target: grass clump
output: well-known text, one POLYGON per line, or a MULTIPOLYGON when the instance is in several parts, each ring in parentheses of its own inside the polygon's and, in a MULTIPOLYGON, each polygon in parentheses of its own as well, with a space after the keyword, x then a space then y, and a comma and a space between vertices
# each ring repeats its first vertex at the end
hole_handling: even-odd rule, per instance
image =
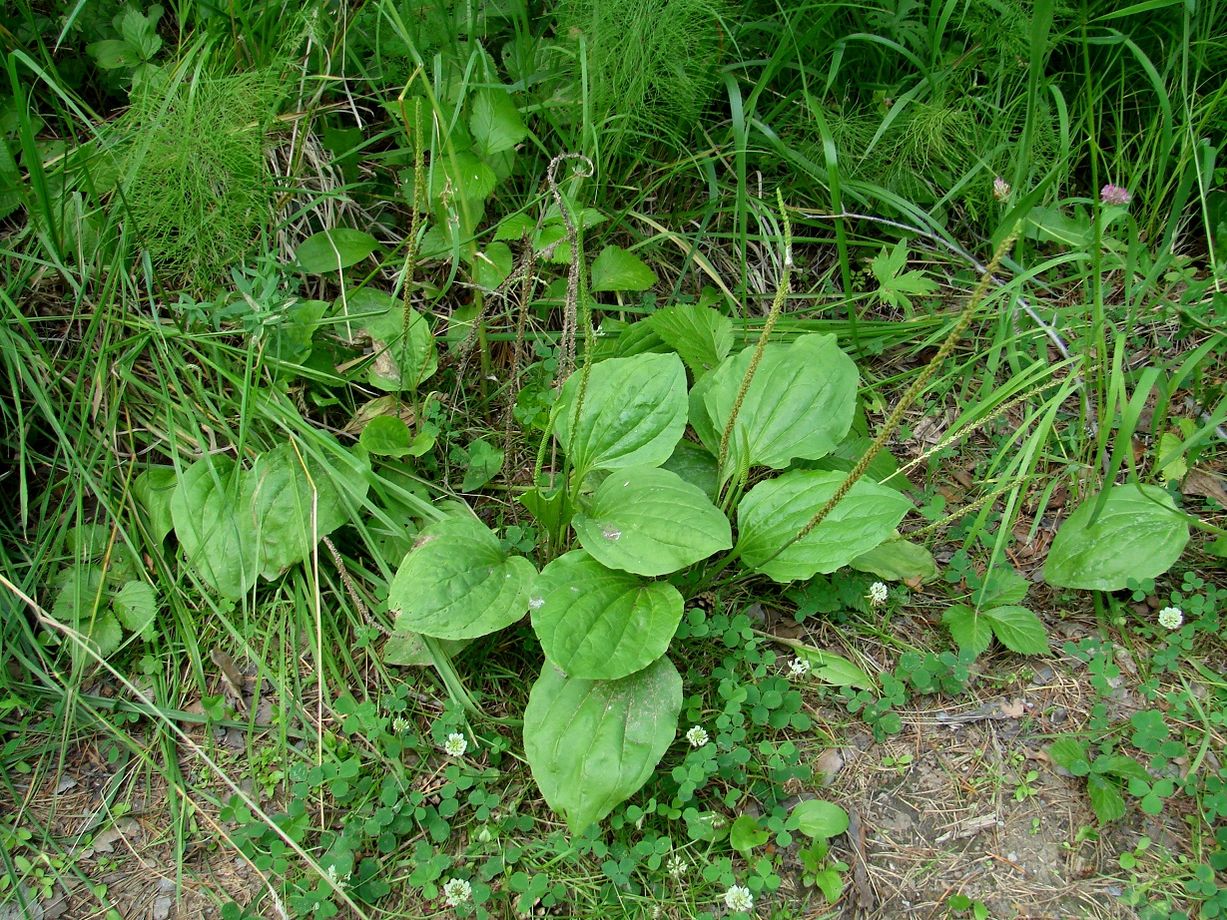
POLYGON ((271 185, 264 158, 270 124, 275 113, 278 90, 272 77, 263 71, 171 83, 163 92, 136 93, 123 125, 127 140, 123 166, 122 206, 131 223, 131 232, 164 283, 207 288, 243 256, 271 217, 271 185))
POLYGON ((604 163, 617 156, 632 138, 643 137, 676 145, 683 141, 709 99, 716 80, 715 68, 723 50, 722 5, 712 0, 562 0, 553 9, 559 36, 574 44, 573 75, 577 85, 586 81, 589 129, 603 150, 604 163))

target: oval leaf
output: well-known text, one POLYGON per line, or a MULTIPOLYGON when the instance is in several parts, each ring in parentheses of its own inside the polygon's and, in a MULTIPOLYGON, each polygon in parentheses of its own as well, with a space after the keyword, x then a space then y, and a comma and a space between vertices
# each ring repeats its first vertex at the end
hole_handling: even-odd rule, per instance
POLYGON ((646 668, 617 681, 595 681, 565 676, 548 662, 532 689, 524 716, 524 751, 537 783, 550 807, 564 818, 573 833, 599 821, 643 786, 675 737, 682 700, 682 680, 670 660, 662 657, 646 668))
POLYGON ((658 310, 647 318, 646 323, 659 337, 680 355, 697 379, 718 365, 731 352, 734 342, 732 320, 708 306, 695 304, 673 306, 658 310))
POLYGON ((295 257, 302 271, 317 274, 351 267, 369 256, 378 248, 378 241, 368 233, 349 228, 334 228, 313 235, 298 246, 295 257))
POLYGON ((170 500, 170 510, 176 536, 188 562, 204 580, 224 597, 233 600, 242 597, 256 581, 259 557, 256 534, 250 518, 251 482, 232 460, 218 456, 207 456, 195 462, 184 471, 170 500))
POLYGON ((1092 521, 1097 498, 1085 500, 1060 527, 1050 549, 1044 568, 1044 578, 1049 584, 1060 587, 1110 591, 1126 588, 1128 581, 1155 577, 1164 573, 1176 562, 1189 539, 1189 529, 1168 494, 1158 486, 1131 484, 1111 487, 1098 518, 1092 521))
POLYGON ((473 97, 469 124, 476 148, 482 155, 488 157, 511 149, 527 137, 528 131, 512 98, 503 87, 479 90, 473 97))
POLYGON ((817 799, 810 799, 798 803, 792 810, 789 823, 793 824, 803 833, 813 839, 831 839, 845 832, 849 825, 849 816, 843 808, 834 803, 817 799))
POLYGON ((374 355, 368 370, 368 377, 371 384, 383 390, 393 392, 415 388, 437 371, 437 349, 428 323, 422 315, 385 292, 371 288, 362 288, 336 301, 336 312, 350 319, 370 337, 374 355))
POLYGON ((986 621, 1002 644, 1013 651, 1022 654, 1044 654, 1050 651, 1045 628, 1037 616, 1027 608, 1015 605, 1005 605, 981 611, 981 617, 986 621))
POLYGON ((963 604, 950 606, 942 615, 942 621, 948 628, 954 641, 960 650, 977 656, 988 648, 992 640, 992 630, 988 621, 970 606, 963 604))
POLYGON ((593 293, 619 291, 642 291, 650 289, 657 282, 657 275, 638 256, 617 246, 609 245, 604 248, 593 262, 591 269, 591 284, 590 289, 593 293))
POLYGON ((548 564, 535 581, 530 602, 532 624, 547 657, 567 674, 588 679, 618 679, 643 668, 665 653, 683 614, 684 602, 678 590, 664 582, 645 582, 635 576, 606 568, 584 551, 571 551, 548 564))
POLYGON ((830 573, 870 550, 891 535, 912 504, 895 490, 865 479, 859 480, 820 525, 803 538, 780 551, 840 487, 847 475, 838 471, 793 471, 755 485, 743 498, 738 509, 739 540, 736 548, 746 565, 778 582, 806 579, 818 573, 830 573))
POLYGON ((732 546, 731 529, 727 518, 697 487, 686 482, 676 474, 660 468, 639 466, 617 470, 606 478, 582 513, 575 514, 572 524, 583 548, 599 562, 608 567, 647 576, 657 576, 672 573, 732 546))
POLYGON ((641 465, 658 466, 671 455, 685 428, 687 413, 685 368, 675 354, 642 354, 631 357, 607 359, 592 365, 578 420, 572 419, 581 371, 572 374, 563 389, 554 429, 573 466, 581 476, 594 469, 641 465))
POLYGON ((353 498, 361 498, 367 490, 362 462, 352 458, 351 469, 334 469, 313 461, 292 444, 287 443, 257 457, 250 475, 251 504, 246 527, 254 530, 258 542, 260 572, 268 579, 275 578, 289 566, 306 560, 321 539, 349 521, 349 516, 338 483, 359 484, 353 498))
POLYGON ((414 549, 407 554, 392 581, 389 592, 389 608, 396 612, 395 632, 415 632, 444 639, 469 639, 492 633, 520 619, 528 609, 529 590, 537 571, 524 557, 509 557, 503 550, 498 537, 477 519, 457 516, 424 528, 414 549))
POLYGON ((850 565, 855 570, 875 575, 880 578, 893 581, 916 579, 927 583, 938 576, 935 558, 924 546, 901 539, 890 540, 851 560, 850 565))
MULTIPOLYGON (((848 432, 854 415, 858 375, 853 361, 837 347, 834 335, 805 335, 788 345, 768 344, 743 401, 730 438, 726 478, 732 470, 757 466, 784 469, 795 459, 817 459, 831 453, 848 432)), ((750 347, 723 362, 711 375, 711 383, 703 392, 703 405, 710 425, 695 427, 709 450, 718 455, 719 445, 755 348, 750 347)))

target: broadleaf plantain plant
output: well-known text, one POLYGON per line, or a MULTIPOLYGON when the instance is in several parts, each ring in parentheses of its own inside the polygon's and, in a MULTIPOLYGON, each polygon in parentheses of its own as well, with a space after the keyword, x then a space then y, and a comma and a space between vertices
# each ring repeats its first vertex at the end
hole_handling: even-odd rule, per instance
MULTIPOLYGON (((778 296, 758 344, 725 357, 688 389, 686 368, 678 354, 649 352, 583 364, 565 380, 549 432, 566 459, 559 474, 520 496, 559 553, 538 572, 528 560, 507 554, 494 532, 471 516, 428 527, 390 586, 389 607, 396 612, 395 632, 454 639, 493 633, 529 614, 546 659, 523 714, 526 757, 545 799, 576 833, 601 820, 645 783, 675 737, 683 697, 681 677, 667 655, 685 607, 682 591, 694 592, 720 578, 763 575, 781 584, 832 572, 890 542, 911 504, 900 492, 862 476, 890 432, 882 433, 850 472, 821 468, 851 430, 859 381, 855 366, 830 335, 804 335, 785 345, 766 341, 784 298, 778 296), (746 490, 752 471, 779 470, 746 490), (683 439, 689 424, 703 448, 683 439)), ((960 336, 987 286, 978 287, 951 335, 960 336)), ((903 403, 886 424, 897 425, 903 403)), ((716 320, 695 327, 716 328, 716 320)))
POLYGON ((525 711, 524 730, 527 759, 549 804, 577 831, 602 818, 644 784, 675 735, 682 699, 681 678, 666 654, 683 613, 684 599, 677 585, 692 586, 717 567, 704 563, 722 552, 725 566, 739 559, 746 570, 784 582, 833 571, 889 539, 911 504, 899 492, 870 481, 855 484, 839 507, 803 539, 786 546, 845 479, 845 472, 787 468, 795 461, 817 461, 828 455, 849 431, 856 397, 857 373, 831 336, 809 335, 787 345, 767 344, 735 423, 724 481, 733 494, 741 491, 749 470, 767 466, 786 470, 746 491, 735 510, 739 534, 735 543, 730 519, 704 491, 701 474, 693 482, 665 467, 680 446, 689 420, 715 460, 723 430, 753 348, 726 358, 687 395, 685 367, 674 353, 606 359, 574 373, 563 388, 552 431, 569 462, 569 473, 558 491, 542 485, 524 503, 531 508, 561 502, 564 511, 542 520, 542 525, 570 528, 578 546, 549 561, 538 574, 527 559, 505 554, 495 533, 471 516, 428 526, 392 582, 389 602, 397 613, 396 630, 452 639, 493 633, 528 613, 547 660, 525 711), (584 400, 576 406, 581 378, 587 374, 584 400))

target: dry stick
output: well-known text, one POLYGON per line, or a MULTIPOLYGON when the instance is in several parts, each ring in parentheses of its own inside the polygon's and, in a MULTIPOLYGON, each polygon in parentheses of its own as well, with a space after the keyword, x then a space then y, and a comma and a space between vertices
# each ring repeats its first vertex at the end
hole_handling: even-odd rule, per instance
POLYGON ((791 272, 793 268, 791 225, 783 204, 782 195, 777 188, 777 199, 782 218, 784 237, 784 254, 783 271, 778 289, 772 303, 749 364, 741 382, 721 437, 718 461, 718 472, 723 482, 728 455, 729 445, 736 421, 773 329, 782 311, 783 304, 791 290, 791 272))
POLYGON ((759 568, 774 559, 791 546, 809 535, 830 513, 864 474, 872 461, 883 448, 898 426, 904 414, 919 395, 940 366, 947 359, 970 324, 975 312, 992 282, 993 273, 1014 241, 1017 230, 1012 230, 999 246, 977 284, 967 305, 960 314, 954 327, 938 351, 905 393, 883 425, 881 430, 870 447, 850 472, 845 480, 831 497, 798 533, 760 564, 759 568))

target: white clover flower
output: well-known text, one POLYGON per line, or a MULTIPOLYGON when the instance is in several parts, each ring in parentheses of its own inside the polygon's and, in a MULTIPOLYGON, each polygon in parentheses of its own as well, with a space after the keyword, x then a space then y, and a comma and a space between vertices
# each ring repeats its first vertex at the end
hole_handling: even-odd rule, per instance
POLYGON ((1183 615, 1182 611, 1179 607, 1169 606, 1162 609, 1158 615, 1158 623, 1165 628, 1169 630, 1176 630, 1183 624, 1183 615))
POLYGON ((809 672, 811 668, 810 662, 806 659, 799 657, 794 657, 789 664, 790 671, 790 675, 794 677, 799 677, 803 676, 809 672))
POLYGON ((1009 198, 1012 191, 1011 186, 1001 177, 999 176, 994 179, 993 186, 993 196, 997 201, 1004 202, 1009 198))
POLYGON ((468 742, 462 733, 454 732, 448 735, 443 747, 444 751, 448 756, 456 758, 462 757, 468 749, 468 742))
POLYGON ((879 607, 886 604, 888 597, 888 590, 887 585, 880 581, 876 581, 870 585, 868 593, 866 596, 872 607, 879 607))
POLYGON ((686 732, 685 737, 692 747, 698 748, 707 744, 709 740, 709 736, 705 729, 697 725, 692 727, 686 732))
POLYGON ((753 898, 748 888, 736 885, 732 885, 726 892, 724 896, 724 901, 727 908, 733 911, 748 911, 752 909, 753 905, 753 898))
POLYGON ((393 719, 392 727, 397 734, 403 734, 407 732, 410 726, 408 720, 402 717, 397 717, 393 719))
POLYGON ((470 900, 472 895, 472 886, 467 880, 456 878, 451 878, 443 885, 443 895, 448 906, 455 907, 470 900))
POLYGON ((688 868, 688 862, 679 854, 675 854, 670 857, 667 866, 667 871, 669 875, 675 879, 680 879, 686 872, 688 868))

